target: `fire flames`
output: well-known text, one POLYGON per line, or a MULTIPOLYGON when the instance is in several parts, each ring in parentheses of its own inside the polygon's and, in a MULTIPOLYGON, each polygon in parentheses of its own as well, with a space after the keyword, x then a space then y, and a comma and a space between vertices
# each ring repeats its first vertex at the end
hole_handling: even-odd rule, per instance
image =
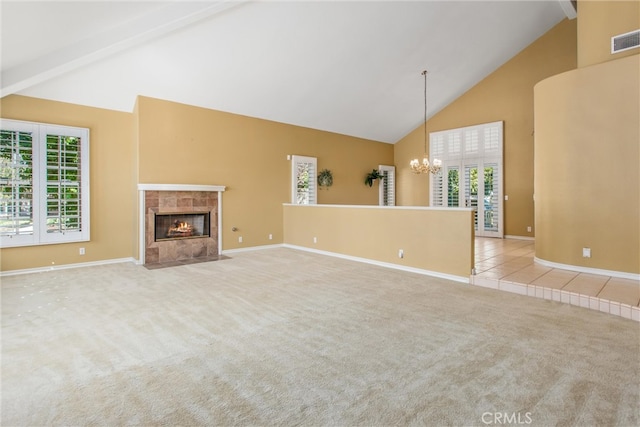
POLYGON ((177 220, 173 224, 173 226, 168 229, 167 234, 167 238, 174 237, 185 237, 192 236, 194 231, 193 226, 186 222, 182 222, 177 220))

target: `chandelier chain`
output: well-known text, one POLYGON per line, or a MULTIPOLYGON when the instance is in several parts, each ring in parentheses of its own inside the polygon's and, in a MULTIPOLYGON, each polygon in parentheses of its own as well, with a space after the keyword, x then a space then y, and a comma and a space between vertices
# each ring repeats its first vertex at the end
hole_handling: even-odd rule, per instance
POLYGON ((421 73, 424 77, 424 154, 426 158, 427 156, 427 70, 425 70, 421 73))
POLYGON ((411 171, 417 174, 428 173, 436 174, 440 171, 442 163, 439 159, 433 159, 432 163, 429 162, 427 154, 427 70, 423 70, 422 74, 424 77, 424 155, 421 163, 418 159, 413 159, 410 163, 411 171))

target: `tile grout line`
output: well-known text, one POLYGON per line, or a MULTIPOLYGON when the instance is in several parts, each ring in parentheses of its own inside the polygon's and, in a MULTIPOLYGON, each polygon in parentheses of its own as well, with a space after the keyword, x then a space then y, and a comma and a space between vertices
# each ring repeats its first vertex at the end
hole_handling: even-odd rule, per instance
MULTIPOLYGON (((595 296, 564 290, 567 286, 579 277, 581 273, 577 273, 558 289, 532 284, 548 274, 557 271, 562 273, 568 271, 553 268, 543 273, 527 283, 520 283, 503 279, 525 269, 536 265, 533 259, 530 255, 536 252, 532 251, 529 255, 516 256, 513 260, 500 262, 485 270, 481 273, 470 276, 469 284, 508 292, 545 299, 603 312, 640 322, 640 297, 634 306, 620 301, 615 301, 599 297, 611 280, 611 276, 602 276, 606 279, 595 296), (499 267, 505 268, 509 263, 531 257, 531 263, 508 273, 499 273, 499 278, 483 277, 481 275, 499 267), (477 279, 481 279, 485 284, 481 284, 477 279), (487 284, 495 282, 495 286, 487 284)), ((477 262, 485 262, 498 257, 508 257, 510 252, 520 250, 529 244, 524 244, 514 249, 495 251, 487 249, 490 245, 487 241, 483 241, 483 248, 488 252, 494 252, 493 256, 479 260, 477 262)))

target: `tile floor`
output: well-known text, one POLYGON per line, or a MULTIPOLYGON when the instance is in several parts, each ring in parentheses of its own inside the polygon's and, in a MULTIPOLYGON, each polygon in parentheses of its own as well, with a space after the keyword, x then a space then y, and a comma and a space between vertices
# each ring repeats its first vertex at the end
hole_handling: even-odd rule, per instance
POLYGON ((471 284, 496 289, 557 301, 605 312, 634 320, 640 321, 640 282, 634 280, 576 272, 543 266, 534 262, 535 250, 535 242, 528 240, 483 238, 475 238, 475 259, 476 275, 471 277, 471 284))

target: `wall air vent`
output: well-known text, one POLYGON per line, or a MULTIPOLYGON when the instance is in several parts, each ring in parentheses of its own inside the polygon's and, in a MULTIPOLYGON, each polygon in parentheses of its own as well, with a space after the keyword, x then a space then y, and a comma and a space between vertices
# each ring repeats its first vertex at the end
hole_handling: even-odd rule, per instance
POLYGON ((611 40, 611 52, 612 54, 620 52, 639 47, 640 45, 640 30, 636 30, 634 31, 612 37, 611 40))

